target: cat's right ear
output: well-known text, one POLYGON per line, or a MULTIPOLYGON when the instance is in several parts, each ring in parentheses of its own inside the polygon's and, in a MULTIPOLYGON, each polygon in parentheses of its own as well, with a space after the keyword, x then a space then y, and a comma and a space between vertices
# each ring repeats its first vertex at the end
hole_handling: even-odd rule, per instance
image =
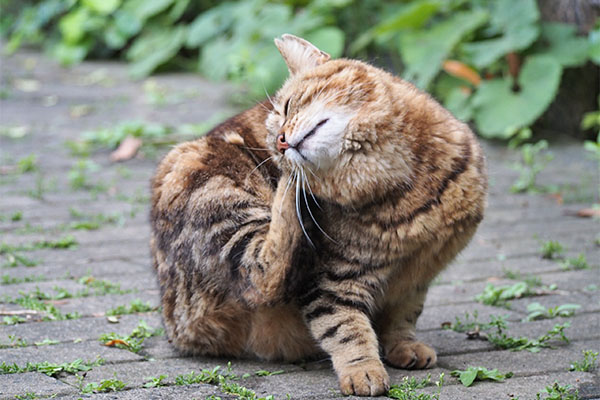
POLYGON ((292 75, 313 68, 326 62, 331 58, 330 55, 320 50, 315 46, 306 40, 290 34, 283 34, 281 39, 275 38, 275 44, 283 57, 287 65, 289 70, 292 75))

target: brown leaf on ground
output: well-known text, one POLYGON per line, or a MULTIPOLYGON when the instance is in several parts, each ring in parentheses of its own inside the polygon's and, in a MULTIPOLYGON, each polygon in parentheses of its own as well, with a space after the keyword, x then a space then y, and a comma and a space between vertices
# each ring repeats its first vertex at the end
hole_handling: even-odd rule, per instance
POLYGON ((109 347, 113 347, 117 345, 121 345, 127 347, 129 347, 129 343, 126 342, 126 341, 119 339, 113 339, 104 343, 104 345, 109 347))
POLYGON ((137 153, 142 144, 142 140, 131 136, 127 136, 121 143, 117 149, 111 153, 110 157, 111 161, 115 162, 124 161, 128 160, 134 157, 137 153))
POLYGON ((600 208, 587 208, 576 211, 576 215, 579 217, 585 218, 600 217, 600 208))

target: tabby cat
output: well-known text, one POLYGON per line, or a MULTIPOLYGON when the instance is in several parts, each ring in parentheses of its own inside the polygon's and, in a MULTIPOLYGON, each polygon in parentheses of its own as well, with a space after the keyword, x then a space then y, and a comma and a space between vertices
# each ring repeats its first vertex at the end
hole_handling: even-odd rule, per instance
POLYGON ((487 182, 483 155, 472 132, 429 96, 403 80, 363 62, 345 59, 331 60, 329 55, 299 37, 285 35, 275 41, 291 74, 275 97, 223 122, 203 138, 178 145, 162 160, 152 181, 151 250, 161 292, 163 319, 169 339, 177 349, 194 354, 286 360, 306 359, 325 354, 331 358, 343 394, 380 395, 389 389, 389 378, 381 359, 396 368, 429 368, 437 362, 435 350, 415 338, 415 324, 421 312, 430 281, 467 245, 483 215, 487 182))

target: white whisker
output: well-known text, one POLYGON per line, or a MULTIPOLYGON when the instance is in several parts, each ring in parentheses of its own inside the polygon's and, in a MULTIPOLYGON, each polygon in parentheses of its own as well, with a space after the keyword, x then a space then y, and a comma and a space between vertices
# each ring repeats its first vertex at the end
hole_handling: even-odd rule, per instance
POLYGON ((313 221, 317 227, 323 234, 326 237, 336 244, 340 244, 339 243, 330 237, 320 226, 313 215, 309 205, 304 184, 306 180, 306 176, 303 170, 302 172, 303 176, 302 189, 305 202, 307 208, 310 216, 313 221))
POLYGON ((305 181, 307 185, 312 198, 319 209, 322 210, 322 209, 315 196, 310 185, 310 183, 306 175, 305 176, 305 181))
MULTIPOLYGON (((280 203, 279 210, 280 216, 282 212, 283 202, 288 191, 291 186, 291 185, 294 176, 292 172, 289 177, 286 186, 286 188, 283 195, 280 203)), ((295 172, 294 170, 293 172, 295 172)))
POLYGON ((303 223, 300 205, 300 193, 301 189, 299 172, 295 172, 297 173, 296 182, 296 212, 298 220, 300 224, 301 228, 311 247, 315 248, 315 247, 306 230, 303 223))
POLYGON ((273 158, 274 158, 274 156, 270 156, 261 162, 247 175, 246 180, 249 179, 252 174, 261 166, 273 158))

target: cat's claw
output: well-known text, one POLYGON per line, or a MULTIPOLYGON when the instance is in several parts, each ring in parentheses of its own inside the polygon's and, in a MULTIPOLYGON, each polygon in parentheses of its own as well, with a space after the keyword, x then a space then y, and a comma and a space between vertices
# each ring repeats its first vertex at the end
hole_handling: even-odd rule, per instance
POLYGON ((379 360, 374 360, 347 367, 340 373, 339 379, 341 392, 345 395, 374 396, 385 394, 389 389, 389 377, 382 364, 379 360))
POLYGON ((437 356, 435 350, 423 343, 418 341, 400 341, 387 352, 386 357, 386 361, 391 365, 398 368, 409 369, 424 369, 433 367, 437 361, 437 356))

